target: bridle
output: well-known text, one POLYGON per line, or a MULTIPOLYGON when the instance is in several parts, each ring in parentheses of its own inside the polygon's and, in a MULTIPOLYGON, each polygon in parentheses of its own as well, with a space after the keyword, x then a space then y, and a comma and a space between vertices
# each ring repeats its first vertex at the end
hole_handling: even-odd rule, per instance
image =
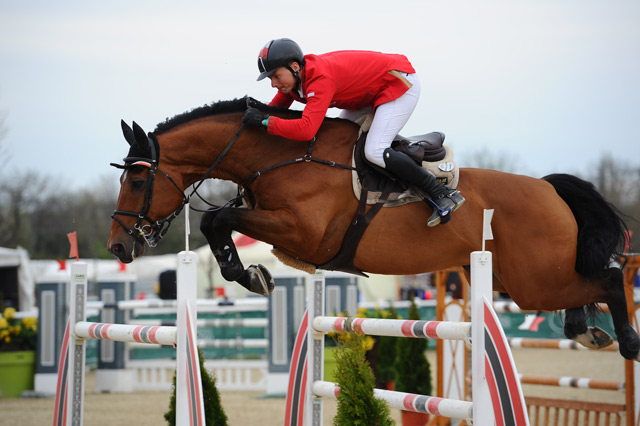
MULTIPOLYGON (((136 212, 116 209, 111 216, 128 234, 152 247, 156 246, 160 239, 162 239, 168 230, 172 221, 177 218, 189 201, 191 196, 195 194, 202 183, 206 180, 221 161, 238 138, 244 128, 243 124, 217 158, 205 174, 198 182, 191 193, 187 196, 171 176, 160 168, 158 164, 158 153, 159 147, 155 135, 150 132, 147 136, 147 141, 149 145, 151 158, 127 157, 123 159, 124 165, 110 163, 114 167, 127 170, 136 167, 145 167, 149 169, 143 201, 140 211, 136 212), (157 172, 166 177, 173 186, 179 191, 183 198, 179 207, 167 217, 159 220, 154 220, 148 216, 153 197, 153 189, 157 172), (131 216, 138 218, 132 229, 128 227, 119 216, 131 216)), ((241 197, 239 193, 235 200, 241 197)))
POLYGON ((149 169, 146 185, 146 189, 140 211, 136 212, 116 209, 111 216, 128 234, 133 236, 137 239, 145 242, 151 247, 155 247, 160 239, 164 237, 171 223, 180 213, 188 201, 188 198, 183 191, 169 174, 163 171, 158 165, 158 155, 156 147, 157 143, 153 135, 147 137, 150 149, 151 158, 131 157, 125 157, 123 165, 111 163, 114 167, 127 170, 137 167, 145 167, 149 169), (170 215, 164 219, 156 220, 151 219, 148 215, 150 209, 153 196, 153 190, 157 171, 165 176, 173 186, 181 193, 183 200, 180 206, 170 215), (137 217, 137 222, 133 225, 133 229, 128 227, 119 216, 130 216, 137 217))

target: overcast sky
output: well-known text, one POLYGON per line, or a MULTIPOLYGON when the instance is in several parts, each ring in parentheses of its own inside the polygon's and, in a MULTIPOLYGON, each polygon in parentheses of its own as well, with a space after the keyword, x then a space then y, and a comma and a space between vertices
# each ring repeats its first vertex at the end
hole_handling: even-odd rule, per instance
POLYGON ((120 172, 108 166, 128 153, 120 129, 119 120, 136 121, 148 131, 167 117, 207 103, 249 95, 268 102, 275 93, 267 81, 256 82, 258 50, 270 39, 287 36, 296 40, 307 54, 344 49, 363 49, 407 54, 423 83, 420 103, 402 134, 409 135, 435 130, 443 131, 461 166, 468 165, 481 152, 511 160, 514 170, 537 177, 552 172, 587 173, 606 152, 631 165, 640 165, 640 2, 636 0, 534 0, 512 1, 443 0, 282 2, 278 1, 75 1, 0 1, 0 109, 7 132, 2 142, 11 159, 2 172, 33 169, 76 187, 87 187, 102 178, 117 180, 120 172))

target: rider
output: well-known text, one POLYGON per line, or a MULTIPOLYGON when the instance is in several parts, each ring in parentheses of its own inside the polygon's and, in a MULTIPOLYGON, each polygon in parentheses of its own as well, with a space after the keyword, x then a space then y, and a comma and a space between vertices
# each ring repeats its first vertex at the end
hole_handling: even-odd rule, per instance
POLYGON ((392 141, 409 119, 417 103, 420 92, 420 82, 412 65, 404 55, 364 51, 339 51, 318 55, 304 55, 298 44, 291 39, 283 38, 269 41, 260 52, 258 57, 259 81, 269 76, 271 86, 279 91, 268 105, 288 108, 294 100, 307 104, 300 119, 286 119, 266 115, 254 107, 248 108, 242 120, 245 124, 266 127, 268 133, 294 140, 311 140, 319 129, 330 107, 342 108, 340 117, 354 121, 365 114, 375 113, 365 144, 365 156, 370 162, 387 170, 401 179, 416 186, 430 196, 439 209, 435 209, 428 221, 428 226, 435 226, 441 222, 441 218, 460 207, 465 200, 458 191, 448 188, 407 155, 390 148, 392 141))

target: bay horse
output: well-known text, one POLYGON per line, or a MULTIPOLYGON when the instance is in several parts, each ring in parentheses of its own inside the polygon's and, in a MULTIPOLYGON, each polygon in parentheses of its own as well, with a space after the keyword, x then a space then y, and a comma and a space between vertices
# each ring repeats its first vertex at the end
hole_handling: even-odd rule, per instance
MULTIPOLYGON (((245 128, 240 121, 249 100, 245 98, 205 105, 162 122, 148 135, 135 122, 132 129, 123 122, 123 133, 131 148, 122 166, 121 187, 107 245, 111 253, 126 264, 143 254, 146 243, 154 246, 188 201, 185 191, 208 177, 232 181, 243 189, 234 203, 209 210, 203 215, 200 228, 219 264, 223 277, 259 294, 268 295, 274 284, 269 271, 261 265, 244 268, 231 238, 232 230, 273 245, 280 253, 304 263, 321 267, 336 256, 360 205, 353 193, 350 165, 359 126, 346 120, 326 118, 313 143, 294 141, 267 134, 263 128, 245 128)), ((619 258, 624 242, 624 225, 616 209, 599 194, 591 184, 571 175, 557 174, 540 179, 492 170, 461 168, 458 188, 467 200, 448 224, 430 228, 425 225, 432 208, 421 202, 380 209, 364 233, 351 262, 357 271, 395 275, 418 274, 469 264, 469 254, 481 247, 483 209, 495 209, 492 226, 495 239, 487 242, 487 250, 493 252, 494 290, 507 293, 524 310, 553 311, 565 309, 564 335, 591 348, 605 347, 613 341, 607 333, 586 323, 599 302, 608 304, 623 358, 638 359, 640 339, 628 321, 622 270, 610 261, 619 258)), ((285 118, 300 117, 299 112, 271 108, 253 101, 263 112, 285 118)))

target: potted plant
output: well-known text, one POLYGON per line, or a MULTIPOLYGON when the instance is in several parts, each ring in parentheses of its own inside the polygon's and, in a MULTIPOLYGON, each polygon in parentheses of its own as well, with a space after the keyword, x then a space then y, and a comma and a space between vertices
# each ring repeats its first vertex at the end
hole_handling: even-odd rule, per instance
POLYGON ((379 426, 390 426, 395 424, 390 415, 389 407, 385 402, 374 397, 375 378, 369 365, 365 358, 365 353, 367 349, 366 336, 356 333, 349 333, 339 335, 337 348, 334 350, 337 363, 337 368, 334 374, 340 390, 337 397, 338 405, 337 413, 333 420, 333 425, 356 425, 379 426))
POLYGON ((33 317, 17 318, 15 308, 7 307, 0 318, 0 397, 19 397, 24 390, 33 389, 35 369, 35 353, 37 341, 37 318, 33 317))
MULTIPOLYGON (((426 351, 428 347, 428 340, 419 338, 401 338, 397 340, 396 351, 396 356, 394 364, 395 378, 395 391, 424 395, 431 395, 432 389, 430 364, 426 356, 426 351)), ((430 414, 402 411, 402 422, 404 426, 423 426, 428 422, 430 414)), ((409 320, 420 320, 420 316, 416 304, 412 301, 409 310, 409 320)))

